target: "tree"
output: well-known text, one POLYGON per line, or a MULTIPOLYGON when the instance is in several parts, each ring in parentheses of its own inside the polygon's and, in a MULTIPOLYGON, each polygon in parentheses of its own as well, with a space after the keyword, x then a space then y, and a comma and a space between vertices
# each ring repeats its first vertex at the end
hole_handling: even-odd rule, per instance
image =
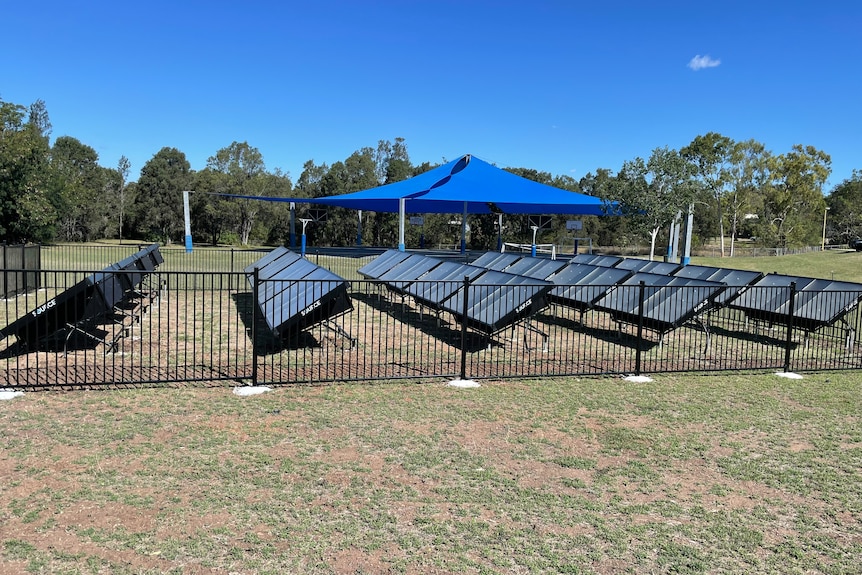
POLYGON ((689 208, 694 201, 698 187, 694 185, 691 165, 676 151, 665 147, 654 149, 648 161, 644 162, 641 158, 625 162, 610 190, 610 199, 619 201, 625 215, 629 216, 633 228, 649 235, 650 239, 650 259, 654 259, 656 239, 659 232, 673 222, 681 211, 689 208))
POLYGON ((819 243, 820 229, 819 218, 811 218, 811 214, 823 213, 825 206, 822 189, 831 172, 831 159, 829 155, 810 146, 794 145, 791 151, 782 155, 772 157, 769 162, 770 180, 764 191, 764 216, 760 221, 760 230, 761 236, 775 246, 781 247, 819 243))
POLYGON ((117 210, 118 238, 122 244, 123 236, 124 221, 127 208, 134 200, 133 194, 134 188, 130 189, 127 183, 131 165, 127 157, 122 155, 119 160, 115 170, 116 178, 116 187, 111 190, 115 196, 117 210))
MULTIPOLYGON (((593 240, 596 244, 607 246, 615 245, 628 246, 632 240, 632 231, 629 227, 629 219, 624 217, 604 217, 588 216, 583 218, 583 234, 593 240)), ((603 168, 598 168, 595 175, 590 172, 580 179, 579 186, 582 193, 601 198, 609 198, 614 195, 613 189, 616 184, 616 177, 610 170, 603 168)))
POLYGON ((757 208, 762 205, 759 194, 760 190, 765 186, 769 176, 770 155, 761 143, 752 139, 747 141, 737 142, 733 146, 728 174, 729 191, 725 199, 726 207, 725 211, 730 221, 730 257, 734 257, 734 252, 736 240, 739 236, 741 227, 747 214, 757 214, 757 208))
POLYGON ((826 200, 829 210, 829 221, 830 235, 840 243, 847 243, 852 240, 862 237, 862 171, 854 170, 851 177, 838 184, 830 193, 826 200))
POLYGON ((0 100, 0 236, 4 241, 13 242, 32 240, 42 241, 51 238, 56 214, 44 191, 45 167, 48 159, 50 125, 43 102, 38 101, 30 107, 29 114, 26 107, 0 100))
POLYGON ((51 149, 48 175, 47 190, 48 196, 58 215, 58 234, 60 239, 67 241, 89 241, 103 226, 107 212, 99 200, 105 184, 103 169, 98 165, 98 154, 93 148, 70 136, 63 136, 56 139, 51 149))
POLYGON ((175 148, 164 147, 151 158, 143 167, 138 182, 138 191, 136 205, 137 227, 146 237, 163 241, 168 245, 176 238, 181 236, 184 228, 183 221, 183 208, 182 191, 190 189, 192 172, 188 161, 183 153, 175 148))
POLYGON ((696 176, 699 180, 703 189, 711 195, 719 230, 721 258, 725 256, 725 241, 723 200, 728 188, 730 165, 734 142, 729 138, 714 132, 710 132, 703 136, 698 136, 686 147, 679 151, 682 156, 694 166, 696 176))
MULTIPOLYGON (((241 143, 234 141, 230 146, 221 149, 207 160, 207 167, 222 176, 223 188, 227 193, 239 195, 263 196, 268 195, 267 185, 268 181, 265 175, 265 167, 262 155, 258 149, 251 146, 246 142, 241 143)), ((236 199, 235 204, 238 211, 238 234, 242 245, 248 245, 249 237, 260 209, 260 200, 236 199)))

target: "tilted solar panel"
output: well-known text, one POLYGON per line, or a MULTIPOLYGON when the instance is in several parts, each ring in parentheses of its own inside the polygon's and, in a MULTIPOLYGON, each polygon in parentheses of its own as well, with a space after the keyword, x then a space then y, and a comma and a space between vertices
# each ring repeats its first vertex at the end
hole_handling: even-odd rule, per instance
POLYGON ((472 262, 475 266, 488 269, 502 271, 522 258, 523 255, 512 253, 487 252, 472 262))
POLYGON ((449 297, 462 286, 465 277, 476 278, 483 274, 487 270, 472 265, 449 261, 444 261, 408 286, 405 291, 412 296, 421 304, 437 309, 443 300, 449 297))
POLYGON ((307 260, 283 247, 274 250, 250 266, 246 268, 249 284, 254 285, 253 271, 257 268, 259 282, 257 303, 270 331, 275 335, 283 338, 352 310, 353 306, 347 291, 348 283, 341 277, 307 260))
POLYGON ((360 275, 368 279, 379 279, 382 274, 388 271, 398 264, 402 262, 410 256, 409 253, 396 250, 388 250, 383 253, 367 264, 361 267, 357 270, 360 275))
POLYGON ((470 285, 467 292, 462 285, 451 297, 442 302, 441 306, 472 328, 489 335, 496 333, 522 319, 530 317, 547 305, 547 295, 554 286, 551 282, 490 270, 470 285), (467 297, 468 311, 464 318, 464 297, 467 297))
POLYGON ((589 308, 612 287, 632 275, 630 271, 616 268, 581 264, 572 264, 552 277, 551 281, 556 284, 549 296, 552 302, 583 311, 589 308))
POLYGON ((714 304, 714 298, 727 287, 720 283, 639 272, 620 282, 617 286, 595 302, 595 308, 610 313, 616 320, 628 323, 638 323, 642 313, 644 326, 662 332, 675 328, 692 318, 714 304), (641 306, 641 281, 644 285, 643 308, 641 306))
POLYGON ((524 257, 506 268, 505 272, 538 279, 547 280, 567 265, 566 261, 560 260, 551 260, 544 258, 524 257))
POLYGON ((679 264, 667 262, 652 261, 639 258, 626 258, 617 263, 615 267, 632 271, 668 275, 673 273, 681 268, 679 264))
POLYGON ((757 281, 745 292, 731 302, 730 307, 741 310, 750 318, 773 323, 787 323, 790 307, 791 284, 795 284, 796 290, 793 309, 793 325, 809 331, 813 331, 823 326, 835 324, 849 311, 857 306, 862 298, 862 284, 779 274, 769 274, 757 281))
POLYGON ((163 261, 156 243, 89 276, 0 330, 0 341, 13 334, 29 350, 39 349, 40 343, 61 330, 76 330, 87 333, 81 326, 90 325, 98 318, 112 312, 116 306, 132 295, 133 291, 138 287, 149 272, 155 269, 153 262, 163 261))
POLYGON ((617 256, 586 254, 578 254, 571 259, 572 263, 584 264, 607 267, 614 267, 624 259, 617 256))
POLYGON ((761 272, 695 265, 686 265, 672 274, 677 277, 682 277, 722 283, 728 287, 716 299, 716 303, 722 305, 726 304, 756 281, 764 276, 761 272))

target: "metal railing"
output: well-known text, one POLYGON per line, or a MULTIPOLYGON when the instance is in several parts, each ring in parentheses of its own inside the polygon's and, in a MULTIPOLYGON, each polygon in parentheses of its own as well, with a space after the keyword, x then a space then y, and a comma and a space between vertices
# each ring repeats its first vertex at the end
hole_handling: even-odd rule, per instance
MULTIPOLYGON (((853 369, 862 368, 862 348, 856 338, 861 321, 855 293, 837 292, 819 314, 794 312, 795 287, 754 288, 755 309, 779 298, 792 302, 778 314, 762 315, 730 307, 706 308, 684 322, 642 313, 619 313, 553 301, 533 315, 505 325, 494 323, 501 308, 487 305, 490 320, 462 321, 474 304, 485 301, 498 286, 471 285, 460 312, 419 304, 415 299, 381 282, 355 279, 348 282, 352 310, 317 324, 279 336, 270 331, 255 294, 272 286, 265 281, 251 282, 243 272, 156 271, 118 307, 93 313, 86 300, 73 306, 56 334, 25 346, 18 334, 9 332, 14 323, 52 305, 66 289, 80 281, 81 270, 43 271, 43 286, 0 303, 0 327, 6 337, 0 340, 0 388, 66 388, 155 384, 196 381, 260 384, 285 384, 445 378, 507 378, 744 370, 798 371, 853 369)), ((639 303, 640 311, 648 295, 642 286, 615 286, 639 303)), ((315 294, 314 282, 299 280, 293 286, 302 294, 315 294)), ((688 301, 685 286, 666 305, 688 301)), ((456 287, 436 282, 439 289, 456 287)), ((299 309, 315 302, 302 301, 299 309)))

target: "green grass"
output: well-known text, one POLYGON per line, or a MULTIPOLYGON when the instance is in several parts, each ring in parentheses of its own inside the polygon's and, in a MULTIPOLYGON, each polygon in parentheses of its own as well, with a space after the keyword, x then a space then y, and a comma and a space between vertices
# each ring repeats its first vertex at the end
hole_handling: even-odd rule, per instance
POLYGON ((862 253, 851 250, 828 250, 824 252, 813 252, 802 254, 779 256, 718 258, 720 257, 693 257, 691 263, 695 264, 758 271, 765 273, 773 272, 791 275, 829 279, 834 279, 839 281, 862 282, 862 253))
POLYGON ((238 572, 248 573, 459 572, 589 573, 636 572, 856 573, 862 550, 862 393, 855 372, 788 380, 765 375, 661 376, 651 383, 635 384, 613 379, 561 379, 483 384, 478 390, 458 390, 439 384, 351 385, 279 388, 263 396, 238 398, 225 389, 190 388, 32 394, 0 404, 0 435, 6 439, 0 465, 5 497, 0 506, 0 572, 85 573, 238 572))

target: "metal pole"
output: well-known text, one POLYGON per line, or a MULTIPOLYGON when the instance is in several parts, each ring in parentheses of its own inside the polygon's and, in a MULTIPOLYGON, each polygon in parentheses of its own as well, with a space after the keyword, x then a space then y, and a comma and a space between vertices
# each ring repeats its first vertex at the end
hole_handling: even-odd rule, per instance
POLYGON ((256 312, 259 299, 259 268, 255 267, 253 271, 253 301, 251 305, 251 328, 252 350, 252 385, 257 385, 258 377, 257 354, 257 329, 256 312))
POLYGON ((402 197, 403 198, 399 198, 399 243, 398 247, 399 251, 404 252, 406 251, 405 236, 405 217, 406 207, 405 205, 406 199, 402 197))
POLYGON ((466 358, 467 336, 467 315, 469 308, 469 294, 470 280, 469 276, 464 276, 464 281, 463 285, 464 289, 464 294, 462 310, 461 343, 461 362, 459 379, 466 380, 466 358))
POLYGON ((682 265, 689 265, 691 257, 692 229, 693 227, 693 212, 694 206, 690 203, 688 210, 686 222, 684 241, 682 257, 681 261, 682 265))
POLYGON ((790 372, 791 349, 793 332, 793 323, 795 302, 795 298, 797 289, 796 282, 791 282, 790 287, 786 336, 785 347, 784 372, 790 372))
POLYGON ((538 227, 539 226, 531 226, 531 228, 533 233, 532 238, 531 251, 531 255, 532 257, 536 257, 537 252, 536 243, 536 238, 538 227))
POLYGON ((296 246, 295 219, 296 219, 295 206, 295 202, 290 202, 289 234, 290 248, 295 250, 296 246))
POLYGON ((460 250, 462 255, 466 254, 466 244, 467 222, 467 202, 465 201, 463 205, 463 212, 461 226, 461 243, 460 250))
POLYGON ((185 229, 185 249, 186 253, 191 253, 193 249, 190 220, 190 216, 189 197, 190 191, 182 191, 185 229))
POLYGON ((641 375, 642 336, 643 330, 643 319, 645 296, 645 281, 639 281, 639 295, 638 318, 636 350, 636 354, 635 375, 641 375))
POLYGON ((822 236, 821 251, 825 251, 826 229, 827 217, 827 213, 831 208, 827 206, 824 211, 823 224, 822 236))

